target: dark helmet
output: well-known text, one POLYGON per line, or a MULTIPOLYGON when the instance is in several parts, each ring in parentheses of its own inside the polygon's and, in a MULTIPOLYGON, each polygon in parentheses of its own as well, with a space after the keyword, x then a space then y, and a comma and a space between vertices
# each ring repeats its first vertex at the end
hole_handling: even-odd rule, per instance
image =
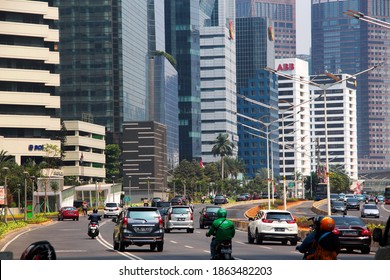
POLYGON ((54 249, 52 245, 47 241, 39 241, 31 244, 24 250, 22 254, 20 259, 23 260, 56 260, 56 254, 54 249))
POLYGON ((220 208, 217 212, 217 218, 225 218, 227 217, 227 213, 226 209, 222 208, 220 208))
POLYGON ((321 221, 323 218, 323 216, 315 216, 313 220, 313 225, 315 229, 319 230, 320 228, 321 221))
POLYGON ((98 211, 95 207, 93 210, 93 213, 98 213, 98 211))

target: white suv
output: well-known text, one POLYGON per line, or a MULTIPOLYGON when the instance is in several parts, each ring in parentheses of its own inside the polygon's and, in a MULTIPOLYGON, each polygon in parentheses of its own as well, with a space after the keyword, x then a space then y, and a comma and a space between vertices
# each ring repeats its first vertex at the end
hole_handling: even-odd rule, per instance
POLYGON ((114 202, 107 202, 104 207, 104 218, 111 216, 120 216, 118 215, 122 212, 122 208, 120 204, 121 203, 114 202))
POLYGON ((248 243, 254 243, 255 239, 257 244, 261 244, 263 240, 274 241, 281 241, 284 246, 289 241, 291 245, 296 245, 298 240, 298 227, 295 219, 292 214, 288 211, 282 210, 260 210, 254 219, 250 217, 250 222, 248 226, 248 243))

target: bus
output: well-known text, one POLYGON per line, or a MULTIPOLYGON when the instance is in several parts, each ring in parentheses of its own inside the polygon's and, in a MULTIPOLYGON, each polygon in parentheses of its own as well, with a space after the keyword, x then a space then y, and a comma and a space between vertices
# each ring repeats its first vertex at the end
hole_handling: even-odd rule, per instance
POLYGON ((384 203, 386 204, 390 204, 390 186, 386 187, 385 186, 384 197, 384 203))

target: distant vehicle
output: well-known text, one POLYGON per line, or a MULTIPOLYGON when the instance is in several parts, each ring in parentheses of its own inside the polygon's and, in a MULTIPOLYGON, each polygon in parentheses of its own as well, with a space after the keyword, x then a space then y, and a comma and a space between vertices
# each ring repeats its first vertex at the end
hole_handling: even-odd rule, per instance
POLYGON ((213 198, 213 203, 216 205, 220 204, 224 204, 228 203, 228 202, 225 196, 223 195, 216 195, 214 199, 213 198))
POLYGON ((377 196, 378 202, 384 202, 384 196, 383 195, 379 195, 377 196))
POLYGON ((246 200, 251 200, 251 195, 248 193, 244 193, 240 195, 247 197, 246 198, 246 200))
POLYGON ((175 206, 171 206, 168 210, 166 217, 165 226, 165 232, 168 233, 172 230, 175 229, 179 230, 184 229, 189 233, 193 233, 194 231, 193 211, 191 207, 186 205, 177 205, 175 206))
POLYGON ((345 194, 343 193, 339 193, 339 200, 344 201, 345 194))
POLYGON ((236 202, 242 201, 246 201, 247 199, 247 197, 243 195, 240 195, 236 197, 236 202))
POLYGON ((151 199, 151 205, 152 207, 156 207, 156 203, 160 201, 161 201, 163 200, 159 197, 155 197, 151 199))
POLYGON ((65 219, 71 219, 74 221, 78 221, 79 219, 79 212, 77 208, 72 206, 66 206, 68 207, 63 207, 59 210, 58 215, 58 221, 62 221, 65 219))
POLYGON ((356 196, 359 202, 363 202, 365 199, 364 195, 362 194, 357 194, 356 196))
POLYGON ((218 206, 206 206, 199 212, 200 214, 199 223, 199 227, 202 229, 211 225, 217 217, 217 211, 222 207, 218 206))
POLYGON ((156 207, 158 210, 162 218, 164 227, 165 229, 165 218, 167 214, 168 210, 171 205, 171 203, 167 201, 158 201, 160 202, 156 202, 156 207))
POLYGON ((184 205, 183 202, 183 200, 179 198, 173 197, 175 198, 172 198, 170 202, 172 206, 175 205, 184 205))
POLYGON ((357 198, 347 198, 346 202, 346 206, 347 210, 351 209, 355 209, 359 211, 360 209, 360 203, 357 198))
POLYGON ((254 243, 255 240, 257 244, 262 244, 265 240, 274 241, 279 241, 285 246, 289 241, 294 247, 297 243, 298 239, 298 227, 296 221, 291 212, 284 210, 260 210, 255 219, 251 218, 248 227, 248 243, 254 243))
POLYGON ((375 204, 365 204, 362 206, 361 213, 361 217, 371 217, 378 218, 380 217, 379 210, 378 206, 375 204))
POLYGON ((344 197, 344 202, 348 201, 347 200, 347 199, 352 198, 356 199, 356 195, 354 194, 346 194, 344 197))
POLYGON ((114 202, 107 202, 104 207, 104 211, 103 216, 105 218, 111 216, 118 216, 122 210, 122 207, 120 203, 114 202))
POLYGON ((390 204, 390 187, 385 187, 384 196, 384 203, 386 204, 390 204))
POLYGON ((339 195, 335 193, 330 193, 330 199, 331 201, 335 201, 339 199, 339 195))
POLYGON ((331 201, 331 212, 334 213, 342 213, 343 215, 347 215, 347 209, 345 203, 343 201, 335 200, 336 201, 331 201))

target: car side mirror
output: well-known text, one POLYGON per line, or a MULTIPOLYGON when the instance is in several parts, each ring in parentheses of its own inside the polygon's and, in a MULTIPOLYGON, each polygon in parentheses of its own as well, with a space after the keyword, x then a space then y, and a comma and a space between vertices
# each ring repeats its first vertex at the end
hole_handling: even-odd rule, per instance
POLYGON ((381 246, 382 240, 382 229, 378 228, 374 228, 372 236, 374 241, 379 243, 381 246))

